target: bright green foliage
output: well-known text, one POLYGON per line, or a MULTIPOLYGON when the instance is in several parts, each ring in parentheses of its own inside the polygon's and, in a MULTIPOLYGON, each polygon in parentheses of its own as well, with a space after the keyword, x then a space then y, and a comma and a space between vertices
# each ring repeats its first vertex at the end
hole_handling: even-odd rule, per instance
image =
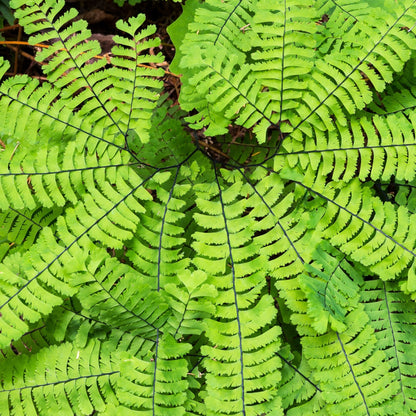
MULTIPOLYGON (((144 15, 119 22, 110 64, 94 57, 101 51, 82 20, 75 20, 76 10, 63 11, 64 1, 13 1, 12 5, 32 41, 52 44, 38 54, 48 80, 42 83, 25 75, 5 79, 0 87, 0 343, 0 415, 143 415, 342 416, 405 415, 416 412, 415 328, 416 314, 416 77, 416 0, 378 1, 369 5, 360 0, 263 0, 187 1, 183 15, 169 29, 178 53, 171 67, 183 76, 178 107, 162 93, 162 55, 149 53, 160 45, 153 26, 143 27, 144 15)), ((0 73, 5 74, 9 65, 1 61, 0 73)))
POLYGON ((58 346, 52 345, 33 355, 24 354, 20 356, 6 360, 2 364, 2 387, 0 405, 1 415, 17 415, 34 416, 39 414, 38 409, 47 409, 48 412, 62 415, 83 414, 90 414, 95 410, 102 411, 107 407, 105 402, 114 400, 114 384, 120 372, 119 363, 113 363, 108 346, 92 339, 85 348, 79 349, 69 343, 64 343, 58 346))

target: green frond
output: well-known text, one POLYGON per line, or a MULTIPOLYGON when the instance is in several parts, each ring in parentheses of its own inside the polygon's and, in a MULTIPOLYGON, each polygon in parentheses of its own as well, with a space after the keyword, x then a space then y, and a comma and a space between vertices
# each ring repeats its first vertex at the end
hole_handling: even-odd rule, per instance
POLYGON ((287 415, 306 414, 325 414, 322 409, 324 409, 326 404, 322 396, 320 388, 312 381, 313 377, 313 372, 304 357, 298 365, 294 359, 294 355, 290 353, 288 346, 286 346, 279 351, 279 357, 281 357, 283 364, 281 372, 282 378, 278 386, 278 393, 282 400, 283 408, 287 409, 287 415))
POLYGON ((34 323, 52 311, 53 307, 62 303, 64 298, 72 295, 77 291, 65 282, 63 276, 59 272, 63 265, 70 264, 74 271, 84 267, 82 263, 82 257, 77 259, 72 256, 75 251, 65 249, 55 241, 52 231, 48 228, 44 228, 38 238, 37 242, 26 252, 24 258, 19 251, 7 257, 0 266, 1 291, 0 296, 1 329, 0 338, 0 347, 6 346, 13 340, 20 338, 28 329, 28 323, 34 323))
POLYGON ((302 339, 303 352, 313 370, 314 378, 317 382, 328 405, 327 410, 330 415, 341 415, 350 414, 367 416, 373 414, 385 415, 394 414, 394 404, 392 400, 398 392, 399 386, 390 370, 390 365, 382 350, 378 349, 376 336, 365 312, 361 309, 355 309, 346 318, 346 330, 341 333, 331 331, 322 335, 318 335, 309 330, 302 339))
MULTIPOLYGON (((262 86, 253 76, 248 65, 240 67, 238 56, 225 50, 211 50, 207 57, 204 57, 204 68, 200 68, 189 81, 190 89, 184 89, 181 95, 183 108, 189 110, 195 107, 199 110, 202 123, 193 125, 199 129, 211 122, 210 126, 206 131, 206 135, 215 135, 227 133, 226 128, 232 119, 236 119, 236 123, 247 128, 253 127, 256 123, 260 123, 256 128, 265 138, 265 130, 278 120, 271 120, 272 115, 267 106, 269 98, 265 95, 260 95, 262 86), (198 86, 198 91, 207 103, 202 103, 203 107, 195 100, 200 98, 191 92, 198 86), (186 95, 188 91, 194 102, 186 103, 186 95)), ((192 122, 195 117, 189 118, 192 122)))
MULTIPOLYGON (((264 1, 259 2, 250 28, 254 33, 251 45, 255 50, 251 55, 253 61, 252 68, 255 76, 262 86, 264 95, 268 97, 270 101, 269 105, 273 111, 279 113, 279 125, 282 121, 293 120, 294 112, 296 113, 305 91, 308 86, 308 79, 314 63, 316 44, 316 34, 319 26, 314 23, 320 17, 310 1, 292 1, 285 1, 283 5, 264 1)), ((282 124, 282 132, 287 127, 282 124)))
POLYGON ((415 372, 413 368, 416 353, 412 345, 412 341, 415 335, 414 322, 414 318, 415 312, 414 303, 408 295, 403 294, 400 290, 398 283, 394 282, 384 282, 374 279, 365 282, 362 294, 362 300, 366 311, 370 319, 370 324, 374 327, 379 347, 384 352, 391 367, 396 381, 398 382, 400 387, 397 399, 403 406, 403 414, 409 414, 415 411, 416 407, 415 396, 415 372))
POLYGON ((123 242, 132 238, 134 232, 137 226, 136 221, 138 221, 137 212, 143 211, 142 204, 137 200, 150 198, 150 195, 139 185, 134 188, 129 190, 126 194, 121 194, 107 182, 103 182, 106 188, 102 190, 95 190, 90 194, 86 194, 84 203, 80 201, 77 205, 66 210, 66 215, 59 217, 57 222, 59 231, 62 237, 70 244, 77 242, 82 236, 84 240, 88 240, 92 243, 97 241, 97 245, 119 249, 123 247, 123 242), (79 234, 79 237, 73 237, 79 234))
POLYGON ((84 349, 79 349, 68 343, 43 349, 31 356, 23 354, 13 359, 1 359, 0 374, 1 383, 0 392, 0 411, 2 415, 30 415, 45 414, 43 409, 48 409, 49 414, 55 413, 62 415, 90 415, 94 410, 101 411, 106 408, 106 402, 116 397, 113 386, 119 375, 119 365, 110 358, 108 347, 98 342, 90 341, 84 349))
MULTIPOLYGON (((213 46, 223 49, 233 49, 237 48, 242 51, 247 51, 249 47, 247 31, 248 33, 251 27, 246 27, 247 30, 242 29, 246 25, 252 14, 252 10, 256 7, 256 2, 252 0, 229 0, 219 3, 211 0, 205 3, 202 7, 198 7, 195 13, 193 21, 188 25, 188 29, 185 38, 185 42, 197 42, 203 51, 213 46)), ((184 43, 181 48, 186 55, 186 47, 184 43)))
MULTIPOLYGON (((101 316, 97 318, 97 310, 91 311, 88 309, 83 309, 81 304, 77 298, 73 297, 64 301, 61 305, 56 307, 43 323, 41 335, 47 334, 49 345, 54 344, 59 344, 63 342, 69 342, 80 348, 84 348, 90 339, 108 340, 113 345, 112 349, 116 351, 119 347, 123 350, 129 350, 133 354, 138 354, 140 351, 152 348, 154 344, 154 340, 136 335, 144 332, 132 325, 128 325, 125 320, 118 325, 118 322, 114 324, 115 319, 111 318, 108 313, 102 316, 106 321, 100 321, 101 316), (114 325, 109 326, 110 322, 114 325)), ((122 305, 118 304, 116 312, 120 312, 122 305)), ((32 331, 27 334, 30 335, 32 331)))
POLYGON ((106 151, 99 155, 95 153, 87 153, 83 150, 78 149, 76 140, 65 145, 47 146, 39 146, 38 150, 35 155, 19 144, 8 144, 0 154, 0 158, 10 163, 4 163, 0 172, 0 179, 1 189, 0 194, 2 198, 0 203, 3 209, 11 208, 18 209, 34 209, 38 204, 47 208, 55 206, 63 206, 68 203, 76 204, 79 198, 88 193, 95 196, 99 194, 102 198, 109 199, 116 198, 117 193, 124 190, 132 182, 136 183, 140 180, 131 168, 127 154, 113 153, 106 151), (112 186, 108 183, 113 183, 118 185, 112 186))
POLYGON ((74 8, 62 13, 65 2, 61 0, 56 2, 49 0, 22 2, 16 0, 12 2, 12 7, 17 9, 16 16, 24 26, 27 33, 32 35, 31 40, 32 44, 42 43, 51 44, 49 48, 44 48, 37 54, 36 58, 39 62, 47 61, 44 71, 48 76, 49 80, 59 87, 67 86, 77 79, 86 79, 86 75, 94 72, 105 66, 105 60, 97 60, 89 61, 101 52, 98 41, 87 39, 92 35, 84 20, 73 20, 78 14, 74 8))
POLYGON ((190 192, 190 185, 186 174, 180 167, 176 167, 176 172, 159 172, 159 179, 155 176, 147 185, 153 196, 144 205, 145 211, 139 215, 140 222, 135 233, 135 238, 126 243, 127 250, 126 254, 151 288, 158 289, 170 282, 179 283, 177 276, 182 274, 189 265, 189 259, 184 256, 182 247, 185 242, 183 235, 185 229, 191 220, 188 209, 192 201, 187 196, 190 192))
POLYGON ((0 259, 1 261, 7 252, 20 251, 27 250, 31 245, 35 243, 41 229, 55 221, 58 216, 62 213, 61 209, 47 209, 39 208, 32 211, 27 210, 22 212, 14 210, 8 210, 0 213, 0 259))
POLYGON ((334 124, 335 130, 321 132, 316 131, 312 134, 302 136, 302 141, 287 139, 282 143, 282 151, 275 156, 279 161, 287 160, 291 168, 300 165, 304 170, 310 165, 316 170, 320 165, 324 174, 330 174, 332 179, 348 181, 357 175, 363 182, 369 179, 387 181, 393 174, 399 180, 413 181, 415 174, 415 145, 412 116, 404 111, 399 113, 398 109, 405 110, 406 100, 412 96, 410 92, 401 94, 384 94, 382 103, 390 110, 381 112, 378 107, 373 106, 371 112, 359 112, 358 117, 349 121, 347 126, 341 126, 338 121, 334 124), (378 111, 380 115, 374 115, 372 111, 378 111))
POLYGON ((141 30, 141 28, 146 16, 140 15, 135 18, 131 18, 126 22, 120 21, 116 23, 117 28, 123 32, 127 33, 128 37, 116 35, 113 39, 117 44, 112 50, 113 57, 111 59, 112 66, 110 73, 117 86, 109 90, 109 96, 114 109, 111 114, 125 138, 131 129, 135 131, 141 143, 145 143, 150 139, 149 130, 154 126, 150 119, 158 101, 159 93, 163 83, 155 77, 163 77, 163 69, 148 68, 148 63, 162 63, 164 58, 161 54, 153 55, 142 53, 151 48, 156 48, 161 43, 158 38, 149 38, 157 30, 153 25, 141 30))
POLYGON ((81 305, 89 317, 112 328, 116 328, 121 331, 147 338, 155 335, 158 330, 165 322, 167 318, 167 305, 158 292, 151 289, 145 279, 140 279, 139 275, 127 265, 120 264, 114 259, 110 258, 104 250, 99 253, 95 252, 93 257, 94 261, 89 266, 87 271, 78 275, 73 284, 81 285, 77 297, 81 305))
POLYGON ((361 71, 366 75, 375 89, 384 88, 386 82, 390 82, 392 73, 400 71, 404 62, 409 59, 410 49, 414 49, 414 37, 409 35, 409 31, 403 29, 414 17, 414 2, 408 1, 398 7, 387 10, 385 5, 376 9, 375 2, 349 1, 328 1, 324 0, 317 3, 325 3, 319 11, 331 18, 323 22, 325 38, 320 48, 322 54, 340 58, 342 54, 338 53, 342 48, 346 48, 352 53, 355 49, 354 58, 349 60, 349 65, 345 65, 347 61, 343 59, 341 67, 348 68, 354 67, 355 55, 358 59, 361 71), (342 38, 333 36, 340 31, 340 27, 343 34, 342 38), (360 56, 366 56, 364 62, 360 56))
POLYGON ((67 299, 60 305, 55 308, 45 321, 45 327, 47 332, 53 339, 55 343, 67 342, 71 342, 80 347, 84 347, 88 341, 88 337, 93 337, 94 331, 109 332, 105 324, 95 319, 88 315, 87 311, 83 311, 82 308, 77 299, 73 298, 71 299, 67 299))
POLYGON ((308 273, 300 275, 299 284, 306 296, 308 304, 308 315, 313 318, 314 322, 312 326, 317 333, 321 333, 326 332, 329 326, 335 331, 342 332, 346 330, 345 322, 346 314, 357 306, 360 296, 360 287, 363 283, 363 278, 359 271, 350 265, 344 254, 334 249, 324 240, 322 244, 315 250, 313 257, 316 263, 306 264, 305 268, 308 273))
MULTIPOLYGON (((307 186, 307 180, 302 181, 301 177, 295 171, 284 169, 281 174, 294 180, 301 187, 307 190, 326 205, 319 221, 319 232, 335 246, 355 260, 368 267, 384 280, 391 280, 398 276, 405 267, 412 267, 415 257, 415 235, 412 216, 405 207, 396 207, 388 202, 383 202, 373 196, 369 188, 360 186, 358 179, 352 181, 345 187, 339 182, 326 185, 322 182, 322 177, 318 176, 314 184, 307 186), (388 261, 390 267, 385 267, 388 261)), ((412 274, 409 274, 410 285, 413 286, 412 274)))
POLYGON ((329 209, 323 218, 322 225, 325 235, 329 237, 332 244, 339 247, 354 259, 369 267, 383 279, 390 280, 396 277, 406 267, 412 267, 414 259, 414 239, 413 222, 410 215, 404 207, 396 208, 388 202, 383 203, 369 194, 364 188, 363 195, 355 194, 352 185, 347 195, 341 193, 334 198, 329 209), (389 268, 386 267, 386 259, 389 263, 389 268))
POLYGON ((66 126, 70 125, 69 118, 69 110, 62 110, 60 114, 63 119, 61 123, 57 123, 51 131, 50 127, 51 121, 57 119, 54 113, 59 113, 59 106, 54 102, 59 94, 59 90, 47 83, 39 84, 39 81, 22 75, 17 77, 10 78, 4 81, 1 86, 0 108, 2 121, 1 126, 1 132, 2 136, 17 139, 10 142, 17 146, 17 142, 27 145, 31 144, 28 149, 40 144, 40 138, 31 143, 25 138, 30 137, 31 129, 36 129, 41 137, 46 137, 45 142, 56 140, 63 137, 66 126))
POLYGON ((188 269, 182 274, 177 276, 183 285, 182 287, 172 283, 165 284, 163 289, 166 294, 166 299, 172 314, 168 320, 168 324, 173 330, 168 332, 178 338, 192 334, 199 335, 205 330, 204 325, 204 320, 212 316, 215 311, 213 300, 217 294, 215 286, 206 283, 208 276, 204 273, 200 271, 196 271, 192 274, 188 269))
MULTIPOLYGON (((116 25, 121 31, 126 32, 128 36, 115 36, 114 40, 119 43, 113 48, 112 69, 105 69, 106 60, 97 58, 101 51, 97 41, 88 39, 91 35, 84 20, 71 21, 78 13, 73 9, 61 15, 64 2, 41 1, 40 5, 33 2, 20 9, 17 14, 29 33, 38 33, 30 38, 33 43, 53 43, 49 48, 45 48, 36 56, 39 61, 45 60, 44 71, 48 76, 48 80, 54 84, 56 95, 50 98, 49 103, 44 103, 42 110, 35 116, 31 114, 38 105, 40 99, 39 94, 45 95, 51 87, 41 87, 38 94, 35 82, 28 92, 34 97, 34 104, 19 112, 19 118, 24 110, 32 117, 59 120, 64 126, 75 127, 66 119, 70 110, 74 110, 82 117, 88 116, 88 123, 106 131, 103 136, 102 130, 95 136, 108 142, 115 142, 121 146, 127 145, 128 131, 134 128, 141 142, 147 142, 151 125, 150 119, 158 99, 158 93, 162 85, 156 78, 163 76, 163 70, 144 68, 143 64, 162 62, 163 58, 160 54, 156 56, 141 53, 159 45, 158 39, 147 40, 155 31, 154 26, 139 30, 145 19, 143 14, 126 22, 120 22, 116 25), (59 102, 50 105, 59 93, 59 102)), ((13 103, 4 102, 10 113, 26 101, 19 91, 19 101, 17 97, 18 85, 10 92, 3 94, 2 102, 9 96, 13 103)), ((76 124, 79 130, 90 131, 90 129, 76 124)), ((21 4, 16 1, 16 8, 21 4)))
POLYGON ((186 415, 185 404, 187 400, 187 391, 188 387, 187 376, 188 369, 187 362, 183 357, 191 348, 190 344, 176 342, 171 336, 167 335, 156 339, 155 349, 142 358, 129 357, 125 354, 121 356, 120 378, 117 384, 117 392, 121 403, 129 408, 133 413, 136 409, 138 414, 167 416, 186 415))
POLYGON ((201 230, 193 233, 195 240, 193 247, 198 254, 193 261, 196 266, 212 277, 208 282, 217 286, 218 294, 215 300, 216 310, 213 318, 207 320, 206 334, 210 344, 201 347, 201 352, 208 357, 203 361, 206 369, 207 395, 205 401, 209 414, 279 414, 280 404, 274 390, 279 378, 280 361, 276 355, 280 344, 279 337, 280 331, 275 327, 268 327, 275 315, 272 298, 265 295, 258 301, 254 301, 264 289, 265 281, 260 271, 261 265, 266 259, 255 255, 259 247, 253 238, 250 217, 240 217, 247 205, 241 181, 236 181, 224 190, 223 185, 217 176, 217 186, 210 189, 200 187, 196 203, 201 213, 195 214, 195 219, 201 230))

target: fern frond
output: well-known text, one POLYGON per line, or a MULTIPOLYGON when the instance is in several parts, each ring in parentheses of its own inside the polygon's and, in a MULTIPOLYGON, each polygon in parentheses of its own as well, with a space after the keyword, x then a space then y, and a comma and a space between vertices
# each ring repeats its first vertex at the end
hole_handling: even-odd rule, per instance
POLYGON ((97 151, 100 155, 107 149, 107 145, 116 149, 124 149, 125 141, 123 136, 111 134, 102 124, 97 121, 93 114, 82 117, 71 111, 65 100, 59 98, 59 89, 54 88, 46 82, 39 86, 38 80, 32 80, 27 77, 17 77, 6 80, 1 86, 0 95, 1 134, 14 139, 6 142, 11 146, 18 147, 22 146, 26 152, 35 151, 40 147, 55 145, 62 146, 64 142, 72 141, 77 138, 77 149, 85 151, 87 145, 90 153, 97 151), (37 140, 27 140, 32 137, 33 130, 37 131, 37 140))
MULTIPOLYGON (((252 16, 252 12, 256 5, 256 2, 252 0, 228 0, 221 3, 213 1, 206 2, 203 7, 197 9, 194 17, 194 21, 188 25, 188 31, 185 37, 186 41, 192 42, 196 42, 201 45, 203 51, 212 45, 220 49, 226 49, 233 50, 237 48, 243 51, 247 51, 249 47, 248 38, 250 35, 250 25, 246 26, 252 16), (214 14, 215 19, 211 19, 214 14), (237 41, 233 42, 234 38, 237 41)), ((185 46, 181 46, 185 53, 185 46)))
POLYGON ((80 78, 86 79, 86 74, 90 74, 105 66, 106 62, 101 60, 89 61, 95 56, 101 53, 98 41, 87 40, 92 35, 85 20, 74 20, 79 13, 74 9, 70 9, 66 13, 61 13, 66 3, 62 0, 55 2, 47 0, 40 1, 20 2, 16 0, 12 2, 12 6, 17 9, 16 16, 24 26, 27 33, 32 35, 31 40, 32 44, 41 43, 51 43, 50 47, 41 49, 36 57, 39 62, 47 61, 44 70, 50 81, 61 87, 66 86, 80 78))
POLYGON ((321 166, 323 173, 328 174, 335 180, 342 180, 347 182, 354 177, 358 176, 363 182, 369 179, 387 181, 393 174, 400 180, 413 180, 415 176, 415 167, 416 149, 412 122, 404 113, 373 116, 367 115, 350 121, 348 126, 341 126, 336 122, 336 130, 324 132, 316 132, 310 136, 304 136, 304 142, 299 142, 295 140, 285 140, 276 158, 287 160, 292 168, 299 164, 304 170, 310 165, 315 169, 321 166), (371 168, 368 166, 371 160, 371 168))
POLYGON ((149 140, 149 131, 153 125, 150 121, 153 110, 156 106, 162 84, 156 77, 163 77, 163 69, 146 68, 142 66, 151 62, 156 64, 162 62, 164 58, 161 53, 151 56, 142 52, 160 45, 159 38, 148 39, 156 30, 155 26, 150 26, 139 31, 145 19, 144 14, 134 18, 130 18, 127 22, 119 21, 116 25, 118 29, 128 34, 130 36, 114 36, 113 40, 118 44, 112 50, 113 56, 111 60, 112 65, 111 74, 117 80, 117 88, 111 89, 111 100, 116 108, 115 119, 125 138, 131 129, 135 130, 139 137, 140 142, 144 143, 149 140))
POLYGON ((147 338, 155 335, 157 331, 165 322, 168 317, 166 313, 167 305, 160 296, 158 292, 151 289, 146 282, 140 281, 139 276, 129 266, 118 263, 115 259, 110 259, 106 252, 94 253, 94 259, 87 272, 79 275, 77 284, 82 284, 76 297, 91 318, 105 324, 109 327, 117 328, 121 331, 147 338))
POLYGON ((365 281, 362 299, 367 313, 370 318, 370 324, 375 328, 375 332, 378 342, 379 348, 383 350, 393 371, 396 379, 400 386, 397 400, 403 403, 403 414, 415 412, 416 407, 415 386, 415 372, 413 368, 413 364, 415 359, 415 352, 412 345, 412 341, 416 335, 413 324, 414 320, 414 303, 408 295, 403 294, 397 282, 383 282, 376 279, 365 281))
POLYGON ((88 239, 92 242, 97 241, 99 245, 118 249, 123 247, 123 242, 131 238, 137 226, 136 222, 138 219, 136 213, 143 210, 142 206, 139 201, 141 199, 150 199, 149 193, 140 186, 146 181, 142 181, 135 188, 131 189, 124 183, 124 189, 128 189, 127 194, 117 192, 110 184, 104 182, 106 188, 101 191, 96 190, 85 197, 86 201, 79 203, 73 208, 68 208, 65 217, 60 217, 58 221, 59 230, 62 236, 66 235, 66 240, 68 244, 74 244, 83 236, 83 240, 88 239), (74 238, 74 234, 79 236, 74 238))
POLYGON ((260 271, 264 258, 255 256, 259 244, 252 240, 253 232, 250 217, 239 218, 246 208, 242 182, 230 176, 230 185, 226 190, 217 175, 216 185, 209 188, 202 186, 198 187, 198 196, 196 203, 200 211, 194 217, 201 230, 194 232, 195 241, 193 246, 198 254, 193 261, 196 266, 211 276, 209 282, 217 286, 216 312, 213 318, 207 320, 206 334, 210 344, 201 347, 201 352, 208 357, 203 361, 207 371, 207 396, 205 401, 209 414, 279 414, 280 401, 275 394, 275 387, 280 377, 279 373, 280 361, 276 355, 280 342, 277 327, 268 327, 275 315, 272 299, 264 294, 259 301, 254 300, 264 290, 265 282, 260 271))
POLYGON ((62 415, 90 415, 94 410, 101 411, 106 408, 106 402, 112 400, 115 396, 113 385, 119 374, 119 367, 110 357, 108 347, 98 342, 90 341, 84 349, 80 349, 68 343, 43 349, 31 356, 22 355, 13 359, 1 360, 0 373, 1 384, 0 393, 0 411, 2 415, 31 414, 43 414, 44 410, 62 415))
POLYGON ((54 102, 59 94, 59 90, 47 83, 40 85, 38 80, 32 79, 26 76, 19 76, 15 78, 10 78, 3 82, 1 87, 0 106, 2 118, 1 129, 2 135, 12 137, 23 144, 27 145, 29 150, 31 146, 37 146, 41 143, 39 139, 32 142, 26 139, 31 136, 31 131, 36 130, 40 136, 45 138, 45 142, 61 140, 67 126, 73 135, 75 126, 70 123, 71 118, 69 109, 64 109, 54 102), (50 124, 59 118, 55 114, 59 114, 61 119, 51 131, 50 124))
POLYGON ((28 211, 28 210, 21 212, 14 210, 10 210, 0 213, 0 240, 2 241, 0 251, 4 254, 0 254, 0 261, 7 252, 26 250, 33 244, 34 244, 41 229, 55 221, 58 216, 62 213, 61 209, 44 209, 40 208, 33 211, 28 211))
POLYGON ((305 270, 309 273, 301 275, 299 281, 300 287, 306 295, 308 304, 308 314, 315 322, 311 325, 317 333, 321 333, 326 332, 329 325, 335 331, 342 332, 346 330, 344 321, 348 312, 355 308, 358 303, 360 295, 360 287, 363 283, 363 277, 359 272, 358 268, 354 269, 348 262, 344 254, 334 249, 324 241, 314 252, 313 257, 317 264, 305 264, 305 270))
POLYGON ((316 335, 305 327, 306 333, 302 340, 303 352, 314 372, 314 378, 319 383, 323 396, 328 404, 327 408, 330 415, 337 415, 350 414, 367 416, 373 413, 381 415, 387 415, 394 414, 394 404, 392 400, 398 391, 398 385, 390 371, 390 367, 382 351, 377 348, 377 342, 374 330, 368 322, 368 317, 362 309, 356 309, 349 314, 346 319, 346 330, 341 333, 331 331, 323 335, 316 335))
MULTIPOLYGON (((44 331, 48 334, 49 344, 59 344, 63 342, 70 342, 83 349, 87 344, 90 338, 97 339, 105 339, 112 343, 115 350, 119 345, 123 350, 128 349, 135 355, 141 351, 154 347, 154 340, 139 336, 135 334, 136 328, 133 326, 130 327, 120 322, 120 327, 117 323, 109 327, 109 321, 115 321, 104 314, 107 322, 101 321, 88 310, 83 308, 78 299, 74 297, 64 301, 62 305, 56 307, 44 322, 44 331)), ((97 315, 96 309, 93 314, 97 315)), ((117 305, 119 310, 121 305, 117 305)))
POLYGON ((172 283, 165 284, 163 289, 167 296, 166 297, 172 314, 167 323, 173 330, 168 332, 173 334, 175 338, 180 338, 187 334, 200 335, 204 330, 204 320, 212 316, 215 310, 212 299, 218 294, 215 286, 205 283, 208 277, 205 273, 198 271, 192 273, 187 269, 184 274, 179 275, 178 277, 183 285, 182 287, 172 283))
POLYGON ((294 355, 290 353, 289 345, 287 345, 279 351, 279 357, 281 357, 283 364, 281 372, 282 378, 278 386, 278 393, 282 400, 283 409, 289 409, 287 415, 298 412, 308 412, 312 414, 320 412, 325 406, 325 402, 321 394, 319 386, 313 383, 313 372, 308 363, 304 358, 297 364, 294 359, 294 355))
MULTIPOLYGON (((319 231, 335 246, 355 260, 369 268, 385 280, 392 280, 406 267, 412 268, 415 257, 415 234, 413 227, 412 215, 403 207, 396 208, 389 202, 383 202, 373 197, 369 188, 361 188, 358 179, 350 182, 348 187, 342 187, 342 182, 334 183, 327 186, 322 182, 322 177, 318 177, 314 184, 310 186, 307 185, 308 179, 303 179, 292 171, 286 170, 280 174, 294 179, 298 185, 320 199, 326 206, 324 215, 320 219, 319 231), (390 267, 385 267, 387 261, 390 267)), ((414 284, 413 273, 409 273, 410 286, 414 284)))
POLYGON ((184 230, 191 220, 187 209, 192 202, 185 197, 190 191, 190 187, 186 173, 178 166, 172 176, 169 172, 160 172, 159 179, 155 176, 153 181, 149 181, 149 189, 153 190, 154 198, 150 198, 144 206, 145 212, 139 215, 140 221, 135 234, 135 238, 130 241, 126 242, 127 251, 126 256, 132 261, 147 283, 152 288, 158 290, 169 282, 179 283, 177 276, 182 274, 189 265, 190 260, 183 253, 182 247, 185 242, 183 236, 184 230))
POLYGON ((253 61, 252 67, 255 76, 262 86, 264 94, 269 97, 272 111, 279 113, 278 123, 284 133, 286 124, 280 124, 284 121, 292 119, 294 110, 296 112, 303 95, 303 91, 307 88, 309 75, 312 68, 315 55, 317 26, 314 22, 319 18, 316 9, 311 7, 312 3, 308 1, 285 1, 283 5, 275 4, 265 1, 260 1, 253 19, 252 29, 255 35, 251 44, 256 51, 252 53, 251 57, 253 61))
MULTIPOLYGON (((198 117, 202 122, 192 124, 196 128, 201 128, 210 123, 210 127, 206 130, 205 135, 215 135, 227 133, 226 128, 232 119, 237 119, 237 123, 248 128, 253 127, 256 123, 260 123, 261 127, 257 126, 257 130, 261 129, 264 137, 266 129, 277 121, 273 119, 270 111, 267 107, 269 97, 260 94, 262 86, 253 76, 248 65, 241 66, 238 56, 225 50, 211 50, 204 58, 200 57, 204 64, 189 81, 189 89, 184 88, 181 93, 182 105, 183 109, 190 110, 195 107, 199 110, 198 117), (191 92, 197 85, 200 95, 196 95, 191 92)), ((193 116, 187 120, 194 122, 197 118, 193 116)))
POLYGON ((0 158, 8 163, 3 163, 0 173, 1 194, 2 198, 1 205, 4 210, 10 207, 17 209, 33 209, 39 204, 44 207, 63 206, 69 202, 75 205, 79 198, 88 193, 92 195, 99 194, 104 198, 114 192, 117 194, 116 188, 123 189, 130 183, 139 180, 136 174, 129 167, 127 154, 104 152, 99 155, 95 153, 87 153, 77 147, 77 141, 65 145, 55 146, 40 146, 35 156, 21 145, 8 144, 1 154, 0 158), (105 181, 117 184, 112 193, 105 181))
MULTIPOLYGON (((33 2, 20 9, 18 13, 28 32, 38 34, 31 37, 31 43, 52 42, 51 48, 45 48, 38 54, 37 59, 47 61, 44 67, 49 79, 57 88, 60 98, 60 103, 55 103, 52 108, 45 109, 44 113, 51 113, 52 118, 65 122, 70 109, 75 110, 83 117, 88 114, 88 123, 102 129, 96 136, 110 142, 114 142, 123 147, 127 146, 127 136, 130 129, 134 129, 143 143, 148 141, 148 132, 151 126, 150 119, 158 99, 158 93, 162 84, 156 78, 163 75, 163 70, 138 67, 147 62, 160 63, 163 59, 161 55, 153 56, 141 53, 147 49, 158 45, 159 39, 149 40, 145 39, 154 33, 155 27, 150 27, 139 30, 144 21, 144 15, 140 15, 136 18, 131 18, 128 23, 118 23, 117 27, 130 36, 114 36, 119 45, 113 48, 113 68, 104 70, 107 61, 93 58, 101 53, 98 41, 87 40, 91 34, 86 28, 86 22, 81 20, 71 22, 76 15, 76 11, 72 9, 66 13, 60 14, 65 1, 55 2, 43 1, 38 4, 33 2)), ((16 0, 16 7, 22 5, 16 0)), ((34 109, 27 108, 28 114, 34 109)), ((80 130, 91 131, 87 127, 80 130)))
POLYGON ((0 302, 1 322, 0 347, 8 345, 13 339, 17 339, 28 330, 28 323, 33 323, 39 321, 41 317, 51 312, 53 307, 62 303, 65 297, 73 295, 76 291, 67 284, 58 269, 70 265, 74 272, 83 268, 82 261, 83 257, 77 252, 78 258, 74 257, 75 250, 64 249, 56 241, 50 229, 44 227, 36 243, 26 252, 24 259, 19 251, 6 258, 0 266, 1 289, 0 302))
POLYGON ((184 405, 187 399, 188 383, 186 379, 188 370, 186 361, 183 357, 191 348, 190 344, 176 342, 170 335, 157 338, 155 351, 142 358, 129 358, 124 354, 121 358, 121 376, 117 384, 117 389, 120 402, 133 411, 137 409, 139 414, 160 415, 186 415, 184 405))

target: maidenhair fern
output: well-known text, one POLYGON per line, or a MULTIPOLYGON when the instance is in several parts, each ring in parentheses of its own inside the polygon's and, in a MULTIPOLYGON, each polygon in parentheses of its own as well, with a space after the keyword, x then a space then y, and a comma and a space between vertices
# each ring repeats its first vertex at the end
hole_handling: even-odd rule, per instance
MULTIPOLYGON (((177 51, 171 69, 183 75, 178 107, 163 94, 163 55, 148 52, 159 45, 154 26, 144 27, 145 15, 118 22, 110 63, 97 59, 101 49, 75 10, 64 11, 64 0, 12 1, 11 6, 33 42, 50 44, 37 55, 48 81, 41 82, 23 75, 5 79, 0 88, 0 344, 0 415, 9 415, 265 415, 402 415, 416 413, 415 359, 416 283, 416 141, 415 0, 364 3, 359 0, 286 0, 275 2, 262 0, 186 1, 183 14, 169 29, 177 51)), ((1 75, 7 71, 8 63, 1 61, 1 75)))

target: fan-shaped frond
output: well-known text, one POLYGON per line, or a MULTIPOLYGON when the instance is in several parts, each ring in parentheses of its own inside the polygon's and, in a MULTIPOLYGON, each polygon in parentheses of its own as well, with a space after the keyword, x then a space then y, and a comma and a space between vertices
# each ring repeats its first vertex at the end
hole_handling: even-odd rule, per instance
POLYGON ((177 338, 189 334, 200 335, 204 330, 204 320, 210 317, 216 311, 212 299, 216 298, 217 292, 215 286, 206 283, 207 275, 200 271, 192 273, 187 269, 184 273, 178 276, 184 287, 172 283, 165 284, 163 289, 166 294, 166 299, 173 314, 169 317, 168 324, 172 329, 171 333, 177 338))
MULTIPOLYGON (((84 22, 60 0, 11 1, 32 42, 47 45, 37 55, 48 78, 38 82, 27 76, 9 77, 0 89, 0 415, 155 415, 244 416, 285 415, 400 416, 415 409, 413 326, 416 294, 415 101, 416 0, 375 0, 370 5, 358 0, 284 0, 277 2, 262 0, 186 1, 184 14, 171 30, 177 54, 175 69, 182 74, 179 104, 161 95, 164 61, 154 26, 145 27, 143 14, 116 24, 115 46, 104 61, 84 22)), ((9 66, 0 60, 1 76, 9 66)))
POLYGON ((314 384, 313 380, 313 372, 305 359, 301 360, 300 364, 296 365, 293 354, 291 354, 287 345, 279 353, 283 363, 281 372, 282 378, 278 386, 278 393, 282 400, 283 407, 287 409, 287 416, 293 416, 300 413, 305 414, 319 414, 326 415, 325 408, 326 404, 322 396, 322 392, 318 385, 314 384))

